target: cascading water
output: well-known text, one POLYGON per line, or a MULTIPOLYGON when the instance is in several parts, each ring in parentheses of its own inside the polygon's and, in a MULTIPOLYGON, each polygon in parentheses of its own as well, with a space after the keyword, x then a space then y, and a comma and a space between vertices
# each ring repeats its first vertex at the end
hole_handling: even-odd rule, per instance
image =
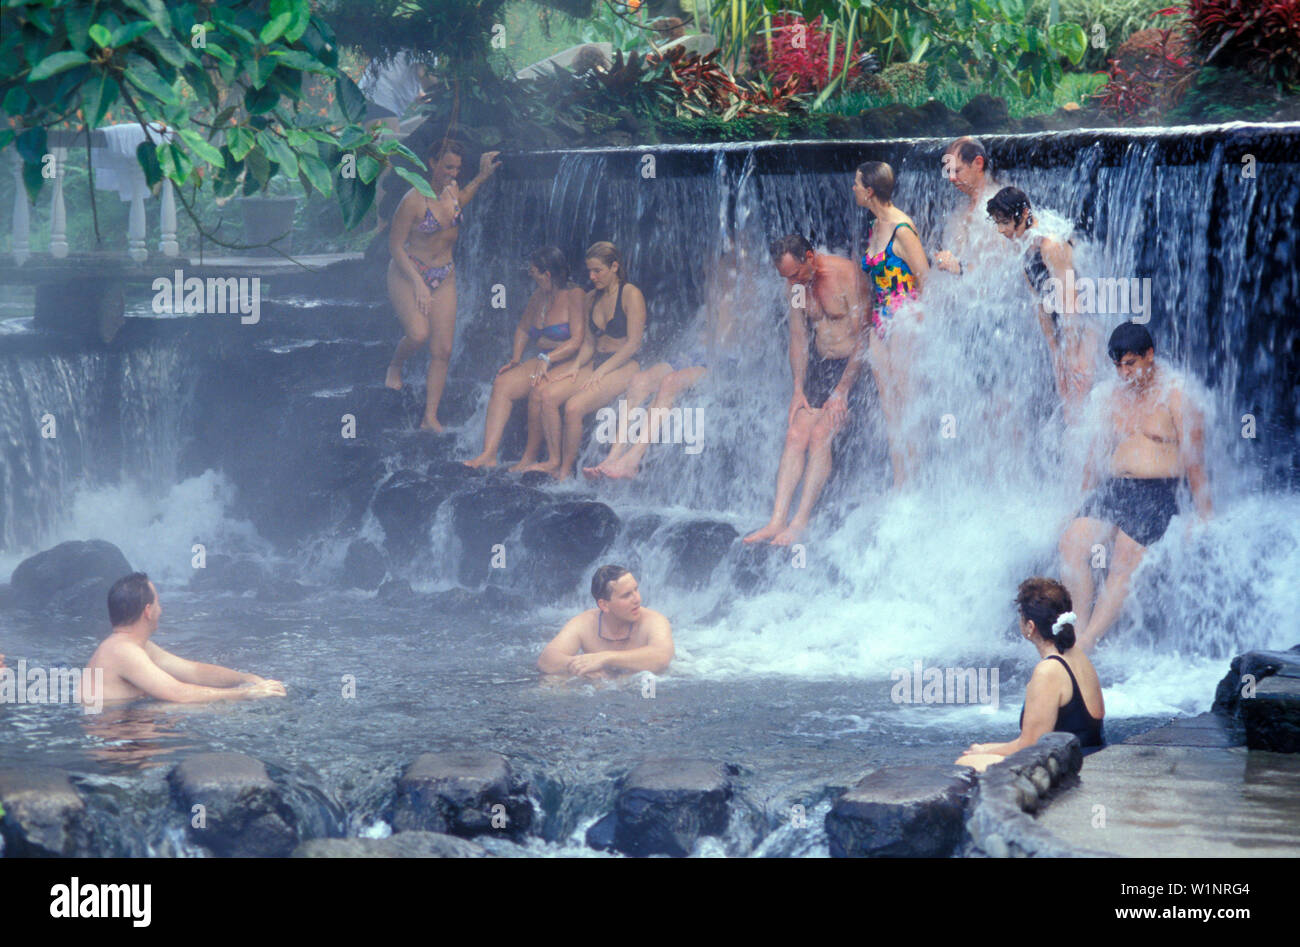
MULTIPOLYGON (((1055 544, 1079 500, 1078 454, 1057 406, 1047 353, 1016 245, 994 235, 998 258, 958 279, 932 272, 913 353, 908 419, 920 443, 920 474, 895 492, 871 375, 802 549, 723 546, 718 564, 696 558, 703 526, 746 533, 767 521, 791 394, 781 284, 766 251, 772 237, 800 231, 822 250, 860 259, 870 217, 852 202, 852 168, 871 157, 890 161, 898 179, 893 203, 913 217, 929 252, 960 197, 940 174, 941 142, 902 143, 738 146, 516 156, 469 206, 458 252, 459 322, 447 404, 463 406, 454 437, 434 442, 367 413, 397 332, 387 308, 343 319, 338 308, 281 298, 254 330, 218 328, 219 347, 145 341, 115 355, 42 353, 27 332, 1 334, 0 443, 4 456, 0 567, 65 538, 106 538, 167 584, 168 618, 194 655, 283 677, 294 696, 284 708, 182 716, 176 726, 194 744, 244 748, 329 794, 355 826, 376 824, 396 766, 422 740, 491 747, 521 761, 547 793, 547 844, 572 838, 608 800, 608 764, 667 749, 750 763, 774 807, 872 760, 950 760, 962 740, 1010 737, 1031 656, 1011 633, 1015 584, 1030 574, 1060 574, 1055 544), (456 527, 455 495, 420 479, 444 462, 478 453, 491 374, 503 362, 529 287, 520 263, 540 244, 556 243, 576 265, 590 242, 613 239, 650 304, 644 365, 684 349, 709 313, 712 268, 730 250, 740 275, 724 291, 743 340, 737 366, 712 372, 677 404, 701 412, 703 451, 653 445, 636 481, 559 487, 561 498, 605 502, 622 522, 602 561, 623 561, 636 571, 647 603, 673 619, 679 656, 653 702, 631 694, 539 690, 531 667, 547 634, 589 601, 585 576, 555 597, 534 597, 507 567, 466 591, 467 611, 338 588, 349 541, 390 542, 371 497, 388 474, 413 476, 427 499, 416 553, 388 555, 387 571, 422 592, 455 592, 467 546, 456 527), (1001 703, 984 715, 967 706, 900 707, 890 701, 891 672, 914 664, 1001 669, 1001 703), (320 591, 317 603, 252 583, 242 598, 187 582, 195 541, 320 591), (382 697, 378 705, 339 703, 335 681, 351 672, 382 697), (340 416, 357 416, 362 444, 337 447, 340 416), (47 410, 59 420, 59 440, 43 443, 37 422, 47 410), (491 306, 495 285, 508 288, 506 309, 491 306), (262 715, 285 714, 267 737, 262 715), (381 758, 358 783, 356 765, 381 758)), ((1137 572, 1124 617, 1097 653, 1111 731, 1205 708, 1229 656, 1247 648, 1287 647, 1300 601, 1300 503, 1294 493, 1297 464, 1295 211, 1300 183, 1283 148, 1259 142, 1255 177, 1241 176, 1241 142, 1221 129, 1172 136, 1007 138, 990 142, 1001 179, 1026 191, 1045 221, 1074 226, 1077 276, 1151 279, 1150 325, 1159 356, 1203 402, 1214 519, 1193 531, 1190 502, 1137 572), (1257 437, 1243 437, 1243 415, 1253 417, 1257 437)), ((73 724, 53 742, 30 708, 2 755, 119 772, 125 760, 97 750, 147 739, 127 725, 105 736, 73 724)), ((88 622, 69 643, 0 611, 1 649, 63 664, 81 662, 99 626, 88 622)), ((145 820, 154 850, 171 850, 162 822, 145 820)), ((1094 315, 1102 340, 1125 314, 1094 315)), ((578 463, 591 463, 607 448, 591 440, 578 463)), ((1099 352, 1099 383, 1115 373, 1099 352)), ((513 551, 522 527, 499 539, 513 551)))

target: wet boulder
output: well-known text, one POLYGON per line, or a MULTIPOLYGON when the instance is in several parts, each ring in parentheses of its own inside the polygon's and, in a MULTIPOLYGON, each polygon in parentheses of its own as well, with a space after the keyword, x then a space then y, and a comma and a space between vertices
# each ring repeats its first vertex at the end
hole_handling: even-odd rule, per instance
POLYGON ((698 589, 707 586, 718 563, 722 561, 739 536, 738 531, 730 524, 714 520, 698 520, 674 525, 665 531, 664 544, 673 564, 668 575, 668 581, 676 586, 689 589, 698 589))
POLYGON ((209 592, 214 591, 241 593, 257 591, 267 584, 269 578, 263 566, 251 558, 234 556, 217 553, 210 553, 206 556, 204 568, 193 570, 190 586, 192 590, 209 592))
POLYGON ((408 766, 398 781, 392 822, 395 832, 426 831, 466 837, 495 833, 518 839, 532 824, 532 806, 524 786, 514 781, 508 760, 496 753, 470 750, 423 753, 408 766))
MULTIPOLYGON (((489 483, 462 493, 452 499, 452 523, 462 549, 459 567, 459 582, 467 586, 480 584, 489 576, 494 545, 505 544, 512 531, 530 514, 548 505, 550 500, 543 491, 514 484, 489 483)), ((505 552, 509 563, 510 549, 505 552)))
POLYGON ((430 528, 438 508, 457 486, 455 481, 431 477, 411 470, 400 470, 388 477, 378 488, 371 502, 371 509, 385 532, 385 549, 389 555, 405 559, 430 547, 430 528))
POLYGON ((973 771, 950 766, 906 765, 882 768, 867 775, 835 802, 824 820, 832 857, 950 857, 963 842, 966 799, 974 784, 973 771))
POLYGON ((388 572, 388 564, 386 556, 380 548, 368 540, 358 538, 349 543, 343 563, 342 582, 343 587, 372 591, 379 588, 388 572))
POLYGON ((563 596, 580 584, 596 561, 615 541, 622 527, 618 517, 606 504, 589 501, 565 501, 534 512, 523 523, 520 531, 525 558, 517 574, 506 573, 502 578, 531 594, 550 600, 563 596))
POLYGON ((1229 671, 1217 687, 1213 711, 1244 731, 1246 745, 1250 748, 1280 752, 1300 752, 1300 644, 1286 651, 1251 651, 1233 658, 1229 671))
POLYGON ((91 828, 84 803, 66 774, 54 768, 25 766, 0 768, 0 805, 4 813, 0 823, 0 850, 12 857, 93 857, 91 828))
POLYGON ((107 593, 113 582, 134 571, 117 546, 102 540, 65 542, 22 561, 14 570, 10 581, 12 598, 19 607, 50 610, 79 617, 103 619, 107 617, 107 593))
POLYGON ((614 811, 589 829, 586 838, 588 845, 600 849, 612 849, 633 856, 666 855, 674 857, 687 857, 701 836, 720 836, 725 832, 729 817, 728 804, 733 795, 727 767, 710 761, 666 758, 642 762, 627 775, 616 800, 614 811))
POLYGON ((197 754, 177 765, 168 776, 173 798, 186 815, 190 839, 221 857, 284 857, 292 852, 299 842, 297 818, 281 790, 271 779, 264 765, 257 759, 239 753, 220 752, 197 754))
POLYGON ((488 856, 488 852, 475 842, 445 834, 417 830, 397 833, 387 838, 379 839, 366 838, 318 839, 305 842, 292 852, 293 858, 476 858, 488 856))

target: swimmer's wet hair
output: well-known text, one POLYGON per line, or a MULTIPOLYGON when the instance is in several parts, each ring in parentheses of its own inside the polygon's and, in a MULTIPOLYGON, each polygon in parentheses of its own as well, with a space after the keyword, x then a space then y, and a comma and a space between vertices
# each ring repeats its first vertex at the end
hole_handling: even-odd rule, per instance
POLYGON ((454 139, 439 139, 432 142, 426 152, 426 157, 431 157, 436 164, 444 155, 449 152, 458 156, 464 161, 466 156, 466 149, 464 145, 454 139))
POLYGON ((872 189, 878 199, 887 203, 891 201, 895 183, 894 171, 888 163, 877 161, 870 161, 859 165, 855 172, 861 177, 864 186, 872 189))
POLYGON ((984 162, 983 168, 986 174, 991 173, 991 162, 986 149, 978 139, 971 137, 963 137, 957 139, 950 144, 944 153, 958 155, 963 163, 972 164, 976 158, 982 158, 984 162))
POLYGON ((144 572, 134 572, 116 581, 109 590, 107 600, 110 622, 114 628, 132 624, 141 616, 147 606, 154 602, 154 595, 150 587, 149 577, 144 572))
POLYGON ((598 568, 592 577, 591 589, 592 595, 597 601, 604 600, 610 600, 610 586, 631 571, 616 564, 607 564, 598 568))
POLYGON ((1118 364, 1126 354, 1132 353, 1141 356, 1154 349, 1153 339, 1145 326, 1130 322, 1123 323, 1114 330, 1109 338, 1107 352, 1112 361, 1118 364))
POLYGON ((541 272, 550 274, 553 288, 565 288, 572 282, 568 262, 563 252, 559 248, 552 245, 548 245, 535 250, 530 257, 530 263, 541 272))
POLYGON ((1020 223, 1022 213, 1030 210, 1031 206, 1028 196, 1020 189, 1013 187, 1004 187, 992 198, 986 204, 987 213, 997 221, 1002 222, 1009 221, 1016 224, 1020 223))
POLYGON ((784 255, 788 254, 796 261, 802 263, 806 258, 807 253, 812 252, 813 248, 807 239, 798 234, 789 234, 773 241, 769 248, 773 264, 778 264, 784 255))
POLYGON ((1058 651, 1062 653, 1074 646, 1076 639, 1074 624, 1065 624, 1054 635, 1052 627, 1061 615, 1072 610, 1071 596, 1065 586, 1055 579, 1044 577, 1033 577, 1025 580, 1020 584, 1015 602, 1022 618, 1033 623, 1039 634, 1057 647, 1058 651))
POLYGON ((608 241, 598 241, 590 246, 584 254, 584 260, 595 258, 608 267, 618 264, 617 274, 620 284, 629 282, 626 267, 615 244, 608 241))

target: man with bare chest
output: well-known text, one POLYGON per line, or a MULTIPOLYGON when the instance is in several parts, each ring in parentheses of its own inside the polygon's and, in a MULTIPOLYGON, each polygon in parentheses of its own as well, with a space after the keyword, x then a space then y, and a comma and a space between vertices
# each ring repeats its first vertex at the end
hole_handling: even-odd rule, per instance
POLYGON ((772 260, 789 290, 790 362, 793 378, 793 391, 787 417, 787 437, 779 466, 773 513, 767 525, 745 537, 745 543, 768 542, 776 546, 795 543, 809 526, 812 510, 832 471, 831 444, 844 427, 849 416, 849 398, 860 375, 865 351, 865 329, 873 295, 861 267, 844 257, 817 253, 801 235, 787 235, 771 246, 772 260), (799 506, 792 519, 789 510, 801 479, 804 485, 799 506))
POLYGON ((1104 396, 1100 426, 1085 465, 1084 488, 1092 492, 1060 541, 1064 579, 1078 617, 1079 643, 1090 651, 1116 620, 1128 591, 1130 577, 1140 563, 1147 547, 1161 539, 1178 510, 1176 495, 1183 478, 1187 479, 1198 514, 1204 520, 1212 514, 1212 503, 1204 466, 1204 415, 1168 367, 1156 362, 1152 337, 1143 326, 1130 322, 1118 326, 1109 339, 1108 352, 1118 371, 1120 383, 1104 396), (1113 542, 1106 581, 1094 607, 1092 572, 1094 547, 1113 542))
POLYGON ((643 671, 662 673, 667 669, 675 653, 670 623, 661 613, 642 607, 638 584, 632 574, 620 565, 604 565, 593 576, 591 590, 597 607, 583 612, 571 619, 545 648, 538 660, 538 667, 544 674, 573 676, 599 680, 623 673, 643 671))

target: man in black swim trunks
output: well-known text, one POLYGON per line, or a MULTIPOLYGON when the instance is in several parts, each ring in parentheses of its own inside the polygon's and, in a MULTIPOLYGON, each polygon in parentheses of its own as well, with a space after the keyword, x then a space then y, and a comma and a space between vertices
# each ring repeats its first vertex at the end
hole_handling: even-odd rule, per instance
POLYGON ((1204 418, 1172 370, 1155 359, 1153 340, 1144 326, 1127 321, 1112 332, 1107 349, 1121 380, 1113 389, 1098 393, 1095 435, 1084 471, 1084 489, 1092 491, 1060 541, 1063 576, 1078 615, 1079 641, 1089 652, 1116 620, 1128 591, 1129 580, 1149 546, 1161 538, 1177 510, 1176 491, 1185 476, 1202 521, 1212 514, 1211 497, 1204 467, 1204 418), (1094 607, 1093 550, 1113 540, 1107 578, 1094 607))
POLYGON ((789 545, 797 541, 809 524, 812 509, 831 473, 833 439, 845 426, 849 411, 849 399, 860 374, 866 350, 866 336, 873 296, 865 274, 856 263, 840 256, 816 253, 801 235, 789 235, 776 241, 771 248, 773 262, 789 288, 790 361, 793 375, 793 393, 788 412, 787 438, 778 470, 776 495, 771 519, 765 527, 745 537, 745 543, 767 541, 774 545, 789 545), (802 479, 803 490, 799 506, 792 519, 789 514, 794 494, 802 479))

